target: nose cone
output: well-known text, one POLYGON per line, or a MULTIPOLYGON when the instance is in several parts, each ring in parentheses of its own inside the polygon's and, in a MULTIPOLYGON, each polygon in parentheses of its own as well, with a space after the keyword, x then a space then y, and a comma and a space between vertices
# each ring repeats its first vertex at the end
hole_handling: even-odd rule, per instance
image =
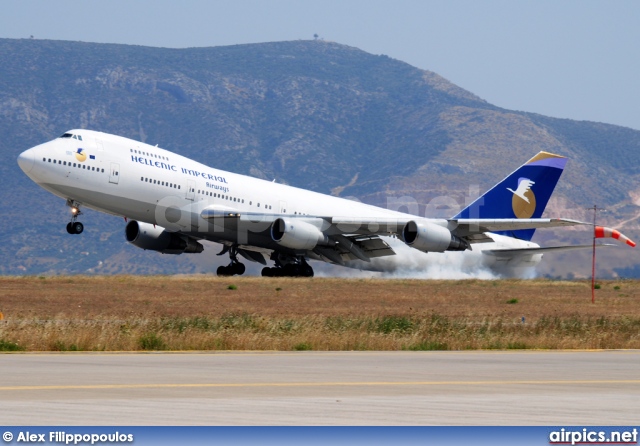
POLYGON ((34 165, 35 161, 35 156, 33 150, 30 149, 23 152, 19 155, 17 160, 20 167, 27 175, 30 172, 34 165))

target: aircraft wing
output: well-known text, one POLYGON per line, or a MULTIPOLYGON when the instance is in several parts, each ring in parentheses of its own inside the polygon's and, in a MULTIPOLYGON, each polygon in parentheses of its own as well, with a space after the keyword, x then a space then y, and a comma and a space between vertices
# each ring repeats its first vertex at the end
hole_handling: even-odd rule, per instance
MULTIPOLYGON (((216 220, 220 223, 241 225, 249 231, 265 231, 276 219, 282 219, 293 222, 300 221, 308 223, 316 227, 327 236, 335 240, 340 245, 346 248, 347 244, 343 237, 366 236, 393 236, 400 235, 404 227, 411 221, 424 224, 434 224, 448 229, 454 235, 473 243, 492 242, 493 240, 486 233, 490 232, 559 227, 590 224, 575 220, 541 218, 525 219, 471 219, 467 218, 449 219, 427 219, 407 214, 406 216, 372 217, 355 218, 349 217, 287 215, 258 213, 242 213, 232 208, 224 207, 210 207, 202 210, 201 217, 208 220, 216 220)), ((379 252, 391 255, 394 251, 385 249, 379 252)), ((356 258, 364 257, 356 254, 356 258)))

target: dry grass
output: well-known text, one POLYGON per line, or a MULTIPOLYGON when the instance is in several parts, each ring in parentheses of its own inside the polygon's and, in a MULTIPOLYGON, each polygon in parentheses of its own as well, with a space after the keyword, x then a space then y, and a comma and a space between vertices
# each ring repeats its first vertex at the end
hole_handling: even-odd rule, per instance
POLYGON ((602 282, 595 305, 591 303, 589 282, 517 281, 438 281, 355 279, 220 278, 205 276, 118 276, 98 277, 70 276, 66 277, 0 277, 0 310, 5 318, 0 323, 0 350, 48 351, 53 350, 300 350, 500 349, 547 348, 640 348, 640 282, 630 281, 602 282))

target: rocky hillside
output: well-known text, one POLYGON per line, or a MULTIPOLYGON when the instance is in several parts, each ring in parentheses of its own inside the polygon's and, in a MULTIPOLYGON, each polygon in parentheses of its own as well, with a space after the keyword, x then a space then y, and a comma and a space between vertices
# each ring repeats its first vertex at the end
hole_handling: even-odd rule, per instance
MULTIPOLYGON (((414 209, 418 202, 420 214, 449 216, 476 191, 483 191, 541 149, 572 158, 546 214, 586 219, 585 208, 595 203, 608 209, 602 221, 609 223, 628 221, 622 228, 629 236, 640 238, 636 219, 640 212, 640 131, 599 123, 564 120, 498 108, 435 74, 382 55, 376 56, 351 47, 323 41, 297 41, 207 48, 171 49, 75 42, 0 39, 0 157, 2 224, 0 232, 0 274, 34 274, 64 272, 182 272, 211 271, 215 257, 164 256, 140 251, 124 243, 121 220, 93 213, 84 218, 88 231, 81 237, 68 237, 64 228, 69 214, 62 201, 39 189, 22 174, 14 160, 21 150, 53 138, 69 128, 88 128, 122 135, 166 148, 220 168, 342 196, 354 196, 369 203, 414 209)), ((586 274, 590 271, 583 255, 549 258, 541 272, 552 275, 586 274)), ((617 249, 602 256, 602 271, 611 273, 615 267, 633 268, 639 257, 633 252, 617 249)), ((587 231, 562 231, 537 234, 538 241, 590 241, 587 231)))

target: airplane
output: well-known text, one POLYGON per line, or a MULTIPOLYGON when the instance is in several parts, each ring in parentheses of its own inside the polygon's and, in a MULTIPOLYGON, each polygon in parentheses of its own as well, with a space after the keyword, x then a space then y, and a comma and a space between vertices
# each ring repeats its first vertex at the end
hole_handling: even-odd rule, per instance
POLYGON ((409 248, 426 253, 480 250, 485 264, 502 268, 527 268, 537 266, 545 252, 588 247, 592 245, 541 247, 531 240, 536 229, 588 224, 576 220, 557 218, 540 218, 567 162, 567 158, 546 152, 540 152, 452 218, 426 218, 234 173, 207 166, 162 148, 119 136, 85 129, 72 129, 53 140, 23 151, 18 158, 18 164, 25 174, 44 189, 66 200, 72 215, 65 228, 69 234, 81 234, 85 226, 78 220, 83 207, 125 218, 125 239, 136 247, 166 254, 201 253, 205 247, 199 241, 206 240, 222 244, 223 248, 219 255, 229 254, 230 263, 217 269, 219 276, 243 275, 246 269, 239 257, 264 265, 261 275, 269 277, 313 277, 314 271, 308 261, 312 260, 366 270, 384 270, 386 261, 398 255, 390 243, 395 237, 409 248), (267 266, 267 260, 273 261, 274 266, 267 266))

